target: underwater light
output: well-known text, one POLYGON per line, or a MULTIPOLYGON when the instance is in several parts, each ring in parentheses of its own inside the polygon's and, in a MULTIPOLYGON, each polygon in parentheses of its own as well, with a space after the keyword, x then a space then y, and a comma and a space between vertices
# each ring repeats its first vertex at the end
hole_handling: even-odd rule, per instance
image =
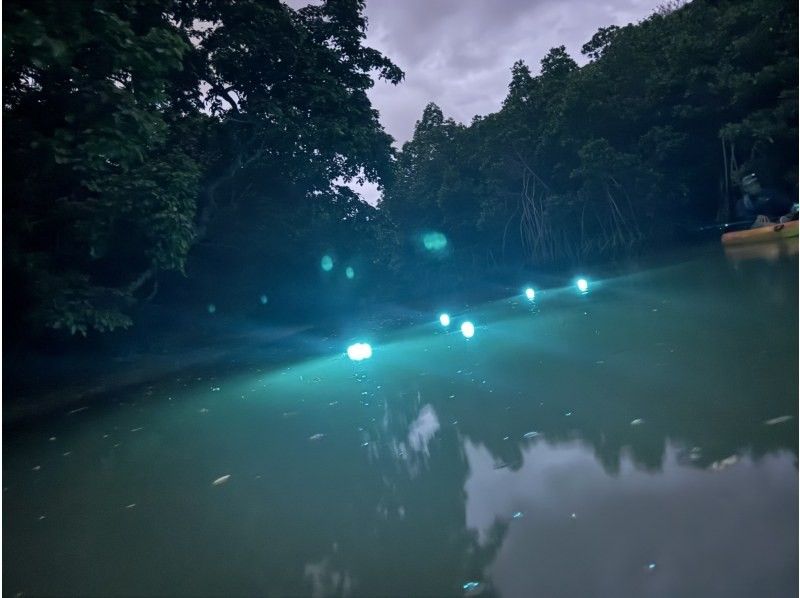
POLYGON ((533 301, 535 297, 535 292, 533 288, 529 287, 525 289, 524 293, 527 299, 531 301, 533 301))
POLYGON ((586 293, 588 290, 588 282, 585 278, 581 278, 576 281, 576 285, 578 289, 581 293, 586 293))
POLYGON ((471 338, 474 336, 475 330, 473 323, 469 321, 466 321, 462 323, 460 328, 462 333, 465 338, 471 338))
POLYGON ((372 355, 372 347, 367 343, 356 343, 347 347, 347 354, 350 359, 354 361, 361 361, 370 358, 372 355))
POLYGON ((333 259, 329 255, 325 255, 321 258, 320 265, 323 271, 328 272, 332 270, 333 266, 333 259))
POLYGON ((446 248, 448 243, 446 236, 440 232, 431 232, 423 235, 423 244, 426 250, 437 252, 446 248))
POLYGON ((450 325, 451 321, 449 314, 445 313, 441 313, 438 318, 440 323, 443 327, 447 327, 450 325))
POLYGON ((348 266, 345 271, 346 277, 349 279, 353 279, 355 275, 354 270, 352 267, 348 266))

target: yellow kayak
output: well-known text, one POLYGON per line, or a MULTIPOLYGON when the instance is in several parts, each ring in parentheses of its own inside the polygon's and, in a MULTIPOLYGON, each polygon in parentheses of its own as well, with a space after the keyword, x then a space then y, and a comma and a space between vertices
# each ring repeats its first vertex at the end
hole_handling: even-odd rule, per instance
POLYGON ((781 239, 794 238, 798 238, 798 221, 785 222, 787 223, 773 224, 753 229, 724 233, 720 239, 725 246, 776 241, 781 239))

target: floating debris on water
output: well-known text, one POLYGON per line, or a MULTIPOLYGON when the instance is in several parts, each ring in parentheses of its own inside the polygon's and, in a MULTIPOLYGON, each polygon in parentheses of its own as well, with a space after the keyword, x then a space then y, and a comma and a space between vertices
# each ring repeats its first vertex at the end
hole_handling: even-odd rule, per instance
POLYGON ((212 482, 212 485, 217 486, 224 484, 230 479, 231 475, 230 474, 219 477, 212 482))
POLYGON ((221 390, 220 387, 216 386, 212 386, 210 390, 212 391, 210 392, 217 392, 221 390))
POLYGON ((632 420, 629 425, 636 426, 640 425, 644 423, 644 420, 639 418, 632 420))
POLYGON ((739 458, 737 455, 732 455, 728 457, 719 461, 714 462, 710 465, 710 469, 717 471, 719 471, 734 465, 738 462, 739 458))
POLYGON ((784 423, 793 419, 792 416, 786 415, 782 416, 767 420, 763 423, 766 425, 775 425, 779 424, 784 423))
POLYGON ((55 436, 51 436, 49 439, 50 442, 52 442, 56 441, 57 438, 55 436))
POLYGON ((143 430, 145 428, 141 427, 137 427, 130 430, 132 432, 138 432, 143 430))
POLYGON ((66 457, 72 454, 72 452, 71 451, 67 451, 63 453, 62 452, 62 456, 66 457))
POLYGON ((46 515, 41 515, 38 517, 38 521, 39 519, 40 521, 45 519, 46 517, 46 515))
POLYGON ((209 412, 210 411, 206 408, 201 408, 199 411, 200 414, 204 414, 209 412))
POLYGON ((570 516, 572 520, 577 519, 577 515, 574 511, 573 514, 572 512, 570 516))
POLYGON ((572 412, 570 411, 571 412, 566 412, 565 415, 567 417, 572 416, 572 412))
POLYGON ((652 562, 647 565, 647 566, 649 570, 654 570, 656 567, 656 563, 652 562))
POLYGON ((523 512, 519 511, 516 511, 512 516, 513 519, 519 519, 524 517, 524 516, 523 512))
POLYGON ((701 457, 701 448, 696 446, 691 448, 689 455, 690 460, 695 461, 700 459, 701 457))
POLYGON ((136 507, 136 503, 133 503, 126 505, 125 509, 132 509, 136 507))
POLYGON ((82 406, 84 407, 77 408, 72 410, 67 413, 70 415, 75 414, 89 409, 89 407, 87 406, 82 406))
POLYGON ((41 466, 39 465, 37 465, 32 468, 32 471, 39 471, 41 470, 41 466))
POLYGON ((505 441, 509 440, 510 437, 508 436, 504 436, 506 437, 503 437, 504 442, 505 441))
POLYGON ((309 437, 309 440, 312 441, 316 441, 321 439, 326 435, 322 433, 317 433, 309 437))
POLYGON ((531 431, 526 433, 523 435, 523 438, 528 439, 533 438, 539 435, 539 432, 535 431, 531 431))

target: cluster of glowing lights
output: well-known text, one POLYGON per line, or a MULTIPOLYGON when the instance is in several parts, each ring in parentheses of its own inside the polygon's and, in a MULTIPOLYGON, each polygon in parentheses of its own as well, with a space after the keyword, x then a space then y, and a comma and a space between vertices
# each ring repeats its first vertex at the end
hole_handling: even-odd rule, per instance
POLYGON ((576 281, 576 285, 578 289, 581 293, 587 293, 588 291, 589 286, 588 281, 584 278, 580 278, 576 281))
POLYGON ((439 315, 439 322, 441 326, 446 327, 450 326, 451 322, 451 319, 448 313, 443 313, 439 315))
POLYGON ((527 287, 524 292, 524 293, 526 297, 529 301, 533 301, 535 298, 535 292, 533 288, 529 287, 527 287))
POLYGON ((356 343, 351 345, 347 349, 347 356, 353 361, 361 361, 368 359, 372 356, 372 349, 369 343, 356 343))
POLYGON ((463 336, 468 339, 473 337, 475 333, 475 328, 473 323, 469 321, 466 321, 461 324, 460 329, 463 336))

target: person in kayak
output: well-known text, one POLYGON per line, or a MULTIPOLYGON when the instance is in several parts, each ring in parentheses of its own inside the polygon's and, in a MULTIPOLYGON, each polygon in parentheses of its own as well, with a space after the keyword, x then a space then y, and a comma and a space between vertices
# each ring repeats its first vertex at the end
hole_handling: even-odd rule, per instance
POLYGON ((754 218, 751 228, 757 228, 763 226, 767 226, 776 222, 786 222, 797 218, 797 209, 785 195, 776 190, 763 188, 755 174, 748 174, 741 179, 742 196, 736 205, 736 215, 743 220, 754 218))

